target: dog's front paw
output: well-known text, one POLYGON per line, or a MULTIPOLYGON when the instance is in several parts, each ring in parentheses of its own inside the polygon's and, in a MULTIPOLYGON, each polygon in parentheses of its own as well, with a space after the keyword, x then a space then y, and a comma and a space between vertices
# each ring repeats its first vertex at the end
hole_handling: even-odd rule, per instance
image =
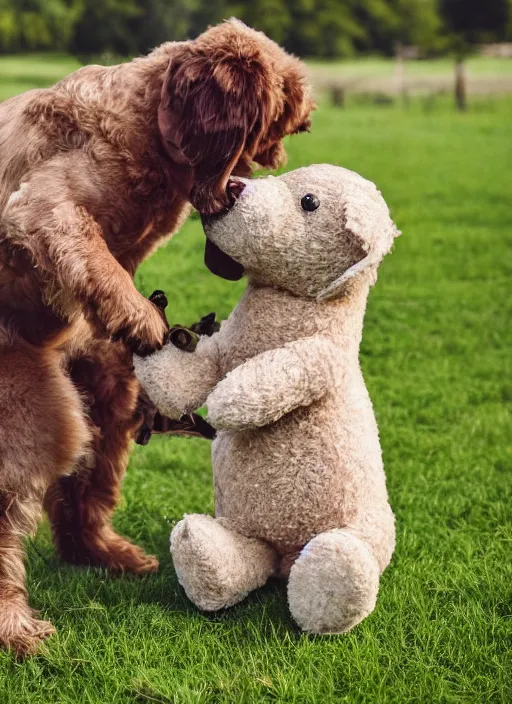
POLYGON ((0 604, 0 645, 13 651, 16 656, 20 658, 37 653, 43 641, 55 632, 53 625, 47 621, 38 620, 33 612, 25 602, 23 598, 15 597, 4 599, 0 604))
POLYGON ((191 325, 190 330, 200 335, 212 336, 212 335, 220 330, 220 323, 216 319, 216 312, 212 312, 202 317, 200 321, 191 325))
POLYGON ((144 357, 162 348, 167 338, 168 332, 168 325, 162 310, 155 304, 141 296, 137 310, 135 314, 124 318, 111 333, 112 341, 122 340, 134 354, 144 357))

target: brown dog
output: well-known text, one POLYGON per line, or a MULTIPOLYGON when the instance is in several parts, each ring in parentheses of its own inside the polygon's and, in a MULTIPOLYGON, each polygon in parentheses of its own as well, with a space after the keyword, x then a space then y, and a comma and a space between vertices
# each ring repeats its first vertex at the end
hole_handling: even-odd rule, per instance
POLYGON ((128 346, 143 353, 161 347, 167 328, 160 311, 136 291, 131 278, 140 262, 181 225, 189 212, 189 202, 202 212, 215 213, 228 205, 227 184, 230 174, 249 174, 253 162, 272 169, 283 162, 282 136, 307 129, 312 103, 300 63, 264 36, 234 20, 210 29, 194 41, 165 44, 144 58, 113 67, 88 66, 49 89, 31 91, 0 105, 0 643, 22 654, 35 651, 40 640, 54 631, 50 623, 36 620, 26 601, 22 538, 36 528, 43 504, 48 512, 59 553, 64 560, 139 573, 155 570, 158 562, 115 533, 110 522, 129 455, 129 445, 138 424, 135 412, 138 390, 128 346))

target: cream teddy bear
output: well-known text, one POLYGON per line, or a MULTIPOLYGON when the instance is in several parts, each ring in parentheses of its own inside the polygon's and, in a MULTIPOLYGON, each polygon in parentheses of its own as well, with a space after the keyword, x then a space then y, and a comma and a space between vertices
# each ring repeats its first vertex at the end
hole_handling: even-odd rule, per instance
POLYGON ((380 576, 392 557, 395 538, 394 517, 388 501, 377 425, 358 359, 366 301, 379 264, 398 234, 381 194, 373 184, 345 168, 318 164, 276 177, 231 181, 232 207, 220 215, 202 218, 207 237, 206 260, 212 270, 229 278, 249 277, 247 289, 229 318, 214 336, 201 338, 193 354, 169 345, 151 356, 134 362, 142 386, 162 412, 177 418, 207 403, 209 422, 219 430, 212 449, 215 495, 215 516, 188 514, 172 530, 171 551, 177 575, 189 598, 202 610, 213 611, 231 606, 275 575, 287 579, 289 609, 302 630, 315 633, 340 633, 350 630, 375 608, 380 576))

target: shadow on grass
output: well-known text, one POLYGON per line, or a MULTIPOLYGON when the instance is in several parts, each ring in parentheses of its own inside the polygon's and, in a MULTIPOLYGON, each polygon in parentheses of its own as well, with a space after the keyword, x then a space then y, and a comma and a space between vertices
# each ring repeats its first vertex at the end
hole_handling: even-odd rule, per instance
POLYGON ((59 627, 64 625, 79 630, 83 622, 84 612, 106 611, 119 623, 125 620, 123 613, 126 606, 126 619, 130 619, 130 610, 135 606, 155 606, 160 608, 162 615, 181 615, 185 617, 200 617, 210 624, 224 624, 228 630, 236 626, 248 627, 257 623, 258 634, 275 638, 276 631, 299 636, 300 632, 287 609, 286 581, 272 579, 263 587, 251 593, 242 602, 228 609, 212 613, 201 612, 192 604, 179 584, 169 556, 158 554, 161 564, 157 573, 140 576, 112 573, 102 568, 74 566, 61 562, 52 547, 41 548, 35 542, 28 545, 27 574, 31 605, 42 612, 59 627))

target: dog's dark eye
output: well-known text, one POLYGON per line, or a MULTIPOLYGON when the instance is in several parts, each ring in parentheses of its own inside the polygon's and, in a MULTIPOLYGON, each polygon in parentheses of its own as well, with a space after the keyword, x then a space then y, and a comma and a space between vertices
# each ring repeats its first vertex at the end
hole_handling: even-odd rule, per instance
POLYGON ((301 207, 306 211, 311 212, 316 210, 320 205, 320 201, 316 195, 312 194, 306 194, 301 200, 301 207))

